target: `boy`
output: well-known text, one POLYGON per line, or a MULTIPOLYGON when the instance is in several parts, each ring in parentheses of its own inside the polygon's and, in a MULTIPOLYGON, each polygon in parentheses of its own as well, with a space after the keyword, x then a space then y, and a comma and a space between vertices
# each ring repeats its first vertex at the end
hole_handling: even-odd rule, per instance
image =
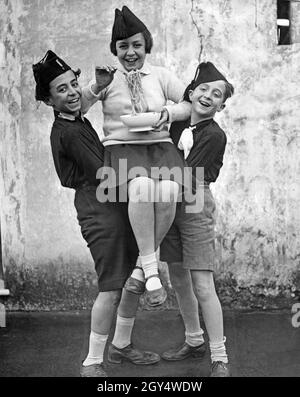
POLYGON ((200 304, 206 328, 208 333, 212 364, 211 371, 211 377, 226 377, 230 375, 223 331, 223 320, 222 309, 215 289, 213 276, 214 264, 214 218, 215 204, 208 184, 216 181, 221 167, 226 144, 226 135, 213 118, 216 113, 224 109, 226 99, 233 94, 233 87, 211 62, 199 64, 193 80, 185 90, 184 99, 190 101, 192 105, 191 118, 184 122, 174 122, 171 126, 170 133, 173 140, 180 150, 183 150, 187 165, 191 167, 194 175, 197 167, 204 167, 204 183, 202 187, 204 198, 204 206, 200 212, 188 213, 186 200, 179 207, 173 224, 161 246, 161 260, 168 262, 171 281, 176 294, 186 330, 186 341, 179 347, 165 352, 161 355, 165 360, 174 361, 194 356, 201 358, 205 352, 205 347, 200 324, 195 323, 195 314, 198 310, 198 303, 200 304))
MULTIPOLYGON (((87 243, 94 261, 98 280, 99 293, 93 305, 91 316, 91 329, 89 341, 89 352, 82 364, 80 372, 81 377, 106 377, 107 375, 103 366, 103 356, 109 333, 117 307, 119 312, 127 327, 126 318, 134 318, 137 309, 139 296, 128 292, 119 305, 122 289, 137 259, 138 251, 128 218, 126 203, 111 202, 99 203, 96 197, 96 189, 99 183, 96 178, 97 170, 103 166, 104 154, 104 148, 91 124, 81 113, 81 89, 77 80, 81 71, 75 71, 53 52, 49 50, 41 61, 32 66, 36 84, 36 100, 41 101, 53 108, 55 117, 51 133, 51 145, 54 162, 57 173, 62 185, 75 190, 75 198, 74 202, 82 234, 87 243)), ((144 365, 157 363, 160 359, 159 354, 141 351, 134 348, 131 344, 123 348, 118 348, 109 344, 108 355, 112 355, 119 360, 125 359, 135 364, 144 365)), ((112 76, 108 76, 104 85, 109 84, 112 76)), ((124 340, 124 336, 120 335, 118 339, 124 340)))

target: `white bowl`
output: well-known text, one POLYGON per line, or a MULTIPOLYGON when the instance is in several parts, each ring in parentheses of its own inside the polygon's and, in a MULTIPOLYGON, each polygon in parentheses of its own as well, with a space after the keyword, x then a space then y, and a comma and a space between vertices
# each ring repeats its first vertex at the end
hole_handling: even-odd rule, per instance
POLYGON ((138 113, 134 115, 124 115, 120 116, 121 119, 124 125, 128 127, 130 131, 136 131, 134 132, 152 130, 154 125, 157 123, 160 118, 160 113, 158 112, 146 112, 144 113, 138 113))

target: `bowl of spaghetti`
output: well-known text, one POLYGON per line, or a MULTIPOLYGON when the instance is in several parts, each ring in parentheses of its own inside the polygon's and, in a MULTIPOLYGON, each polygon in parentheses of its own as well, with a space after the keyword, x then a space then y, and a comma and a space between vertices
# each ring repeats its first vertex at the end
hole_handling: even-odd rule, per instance
POLYGON ((160 112, 145 112, 143 113, 138 113, 120 116, 121 120, 125 126, 127 126, 130 131, 133 132, 146 131, 150 131, 154 129, 154 125, 159 121, 160 117, 160 112))

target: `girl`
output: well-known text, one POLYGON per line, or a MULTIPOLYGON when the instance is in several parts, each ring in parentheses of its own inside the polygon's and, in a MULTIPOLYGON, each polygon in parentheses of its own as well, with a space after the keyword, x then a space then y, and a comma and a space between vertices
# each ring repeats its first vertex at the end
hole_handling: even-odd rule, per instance
POLYGON ((144 275, 146 280, 146 301, 151 306, 161 305, 165 300, 167 295, 161 283, 158 272, 157 250, 174 219, 179 191, 179 182, 170 180, 170 175, 153 176, 153 167, 183 170, 184 163, 173 144, 167 129, 163 124, 167 121, 184 120, 190 115, 190 103, 184 102, 170 106, 165 106, 168 100, 178 103, 182 98, 184 91, 184 86, 179 80, 163 67, 156 67, 146 63, 146 55, 151 52, 153 43, 151 34, 147 28, 125 5, 121 11, 116 8, 110 50, 117 57, 120 64, 117 69, 111 66, 96 68, 96 80, 83 90, 84 105, 82 110, 87 111, 97 100, 101 100, 104 119, 103 126, 104 136, 103 143, 106 149, 105 164, 113 169, 118 179, 119 175, 120 159, 126 159, 129 172, 136 167, 143 167, 144 172, 142 176, 127 176, 126 184, 129 200, 128 210, 130 222, 138 245, 140 256, 140 267, 135 268, 126 285, 127 290, 137 293, 144 292, 144 275), (154 130, 132 132, 122 123, 120 116, 134 112, 161 112, 161 118, 154 130), (104 82, 110 82, 106 89, 101 89, 104 82), (132 98, 134 103, 134 110, 132 106, 132 98), (140 100, 136 102, 137 95, 140 100))

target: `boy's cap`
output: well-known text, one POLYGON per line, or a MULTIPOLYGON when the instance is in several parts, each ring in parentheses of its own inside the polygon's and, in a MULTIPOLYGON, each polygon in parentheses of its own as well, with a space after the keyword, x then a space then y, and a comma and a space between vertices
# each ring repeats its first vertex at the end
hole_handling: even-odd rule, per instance
POLYGON ((114 42, 128 38, 138 33, 142 33, 143 31, 148 30, 144 23, 131 12, 128 7, 124 6, 123 5, 122 10, 115 9, 115 17, 114 24, 112 30, 112 37, 111 41, 114 42))
POLYGON ((55 79, 55 78, 69 70, 72 68, 68 65, 52 51, 48 50, 44 57, 37 63, 32 66, 34 76, 36 83, 36 100, 43 100, 45 97, 45 95, 48 91, 49 83, 55 79))
POLYGON ((223 74, 219 72, 219 70, 215 67, 213 63, 209 62, 203 62, 198 65, 192 84, 193 82, 193 87, 196 88, 199 84, 222 80, 228 83, 229 83, 223 74))

